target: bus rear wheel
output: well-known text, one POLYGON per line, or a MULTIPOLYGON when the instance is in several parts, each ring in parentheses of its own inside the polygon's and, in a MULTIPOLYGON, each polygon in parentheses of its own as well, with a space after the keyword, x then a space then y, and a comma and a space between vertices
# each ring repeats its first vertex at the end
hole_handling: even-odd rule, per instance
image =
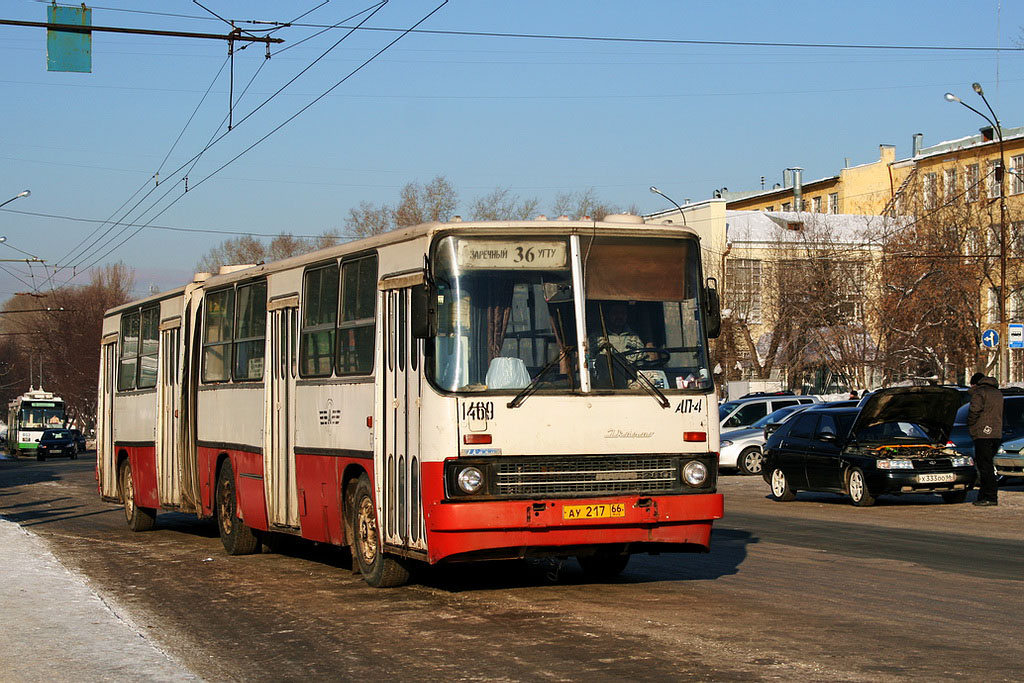
POLYGON ((255 553, 260 548, 260 543, 254 531, 239 518, 237 512, 237 498, 233 470, 230 459, 225 459, 218 476, 216 491, 216 514, 220 538, 225 549, 229 555, 243 555, 255 553))
POLYGON ((400 558, 387 554, 383 550, 377 519, 375 502, 368 477, 363 473, 357 481, 349 508, 353 520, 352 524, 353 532, 352 545, 354 561, 367 584, 374 587, 394 587, 403 585, 409 581, 410 573, 407 563, 400 558))
POLYGON ((140 507, 135 503, 134 481, 130 464, 127 459, 122 462, 119 472, 120 491, 122 496, 125 516, 127 524, 130 530, 137 532, 147 531, 153 528, 155 521, 156 511, 151 508, 140 507))

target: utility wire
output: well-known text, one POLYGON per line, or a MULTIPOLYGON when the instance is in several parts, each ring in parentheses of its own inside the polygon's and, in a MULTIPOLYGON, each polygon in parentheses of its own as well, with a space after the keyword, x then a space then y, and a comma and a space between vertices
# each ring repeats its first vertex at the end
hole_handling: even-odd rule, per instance
MULTIPOLYGON (((237 155, 199 181, 195 186, 199 185, 208 180, 255 147, 263 142, 307 110, 377 58, 400 40, 413 31, 418 26, 425 22, 447 4, 448 0, 443 1, 404 32, 388 43, 374 54, 324 92, 237 155)), ((143 225, 130 234, 126 238, 102 255, 86 268, 90 268, 143 230, 147 226, 143 225)), ((185 195, 180 195, 152 218, 150 222, 159 217, 185 195)), ((373 12, 370 16, 376 13, 384 5, 383 1, 373 12)), ((341 42, 339 39, 331 49, 341 42)), ((349 37, 350 32, 340 40, 349 37)))

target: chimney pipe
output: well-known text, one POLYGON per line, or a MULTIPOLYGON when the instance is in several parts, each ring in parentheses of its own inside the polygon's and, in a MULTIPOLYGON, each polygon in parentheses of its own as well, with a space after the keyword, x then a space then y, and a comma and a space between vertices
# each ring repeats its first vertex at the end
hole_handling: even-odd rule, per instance
POLYGON ((783 188, 787 188, 791 187, 792 182, 791 177, 791 169, 785 168, 783 174, 783 188))
POLYGON ((799 212, 803 210, 802 203, 802 168, 798 167, 787 169, 792 175, 794 204, 794 210, 799 212))
POLYGON ((912 137, 913 140, 912 145, 912 156, 916 157, 920 154, 922 147, 923 137, 923 133, 915 133, 912 137))

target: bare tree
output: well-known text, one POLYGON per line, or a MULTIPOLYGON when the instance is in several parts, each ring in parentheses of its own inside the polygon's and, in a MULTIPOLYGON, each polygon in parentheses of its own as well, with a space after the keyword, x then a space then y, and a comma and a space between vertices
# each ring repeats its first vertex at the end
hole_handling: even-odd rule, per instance
POLYGON ((406 227, 432 221, 447 221, 453 216, 458 203, 457 191, 444 176, 438 175, 424 186, 417 183, 409 183, 401 189, 401 200, 394 212, 395 227, 406 227))
POLYGON ((565 216, 577 220, 584 219, 603 220, 608 214, 623 213, 630 213, 639 214, 639 209, 634 205, 624 209, 616 205, 610 204, 598 198, 593 187, 582 191, 560 193, 556 196, 552 211, 555 216, 565 216))
POLYGON ((349 214, 345 219, 345 234, 352 239, 358 239, 384 233, 394 229, 394 210, 386 205, 376 206, 364 201, 356 207, 349 210, 349 214))
POLYGON ((93 428, 95 421, 101 333, 104 311, 129 301, 134 283, 134 273, 121 263, 93 271, 89 285, 61 288, 44 295, 17 295, 7 300, 1 328, 18 347, 7 384, 12 397, 26 391, 33 382, 61 396, 65 401, 69 417, 86 429, 93 428))
POLYGON ((526 199, 521 199, 516 195, 511 194, 510 190, 506 188, 497 188, 490 193, 477 198, 471 203, 469 211, 470 217, 474 220, 526 220, 532 217, 536 212, 539 202, 536 198, 526 199))
POLYGON ((197 266, 198 270, 208 272, 217 272, 221 265, 254 264, 279 260, 337 244, 340 238, 336 231, 330 230, 314 238, 300 238, 287 233, 276 236, 266 245, 250 235, 230 239, 211 249, 200 261, 197 266))

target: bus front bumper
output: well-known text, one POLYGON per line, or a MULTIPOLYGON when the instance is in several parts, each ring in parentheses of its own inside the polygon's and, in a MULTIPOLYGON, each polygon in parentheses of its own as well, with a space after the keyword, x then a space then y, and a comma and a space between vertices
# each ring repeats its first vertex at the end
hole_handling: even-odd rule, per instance
POLYGON ((712 521, 723 516, 723 495, 717 493, 653 496, 632 495, 582 499, 446 502, 424 506, 430 562, 491 557, 504 559, 551 555, 574 555, 582 548, 613 545, 642 550, 705 552, 709 549, 712 521))

